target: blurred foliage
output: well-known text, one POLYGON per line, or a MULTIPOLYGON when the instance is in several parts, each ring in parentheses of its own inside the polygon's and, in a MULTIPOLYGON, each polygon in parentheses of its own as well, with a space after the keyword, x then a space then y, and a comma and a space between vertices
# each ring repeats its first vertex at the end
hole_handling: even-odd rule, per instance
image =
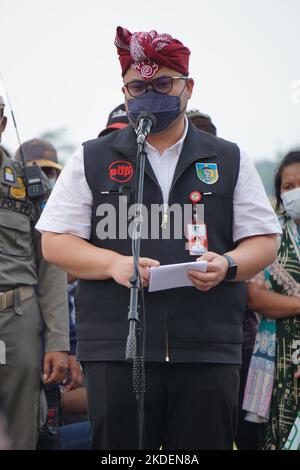
POLYGON ((276 171, 282 159, 284 158, 285 154, 281 152, 277 152, 274 160, 270 160, 264 159, 256 161, 255 164, 257 170, 261 178, 265 188, 267 194, 270 198, 274 198, 274 180, 276 171))
POLYGON ((62 163, 65 163, 75 150, 76 146, 71 142, 68 129, 65 127, 61 127, 53 130, 46 131, 39 135, 39 138, 49 140, 53 144, 57 151, 59 161, 62 163))

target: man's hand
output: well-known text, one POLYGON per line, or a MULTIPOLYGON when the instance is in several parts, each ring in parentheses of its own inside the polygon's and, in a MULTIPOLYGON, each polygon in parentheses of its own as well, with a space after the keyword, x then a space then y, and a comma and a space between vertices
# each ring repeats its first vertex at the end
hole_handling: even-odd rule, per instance
MULTIPOLYGON (((130 288, 131 286, 129 279, 130 279, 133 273, 133 257, 129 256, 118 255, 114 260, 111 267, 111 276, 117 283, 126 287, 130 288)), ((143 287, 147 287, 149 283, 150 273, 150 267, 157 267, 161 264, 157 261, 152 259, 146 258, 139 258, 139 270, 143 287)))
POLYGON ((297 370, 294 375, 295 378, 300 379, 300 365, 299 365, 297 370))
POLYGON ((45 353, 44 362, 44 368, 43 372, 44 376, 43 376, 45 384, 62 383, 66 376, 67 369, 68 365, 68 354, 65 352, 49 352, 45 353))
POLYGON ((195 270, 188 270, 188 278, 191 280, 195 287, 201 291, 205 292, 211 289, 216 286, 223 281, 226 275, 228 268, 228 261, 222 256, 213 252, 208 252, 204 254, 204 255, 197 259, 197 261, 207 261, 207 272, 202 272, 195 270))
POLYGON ((65 386, 65 390, 68 391, 73 390, 79 387, 80 386, 83 380, 83 373, 81 369, 80 363, 77 361, 75 356, 73 355, 69 355, 68 358, 68 377, 72 380, 65 386))

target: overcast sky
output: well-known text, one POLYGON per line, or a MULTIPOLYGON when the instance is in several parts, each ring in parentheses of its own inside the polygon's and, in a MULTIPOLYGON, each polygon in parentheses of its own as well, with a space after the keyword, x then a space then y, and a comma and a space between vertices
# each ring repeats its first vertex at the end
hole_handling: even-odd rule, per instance
MULTIPOLYGON (((115 0, 110 2, 98 0, 0 0, 1 39, 0 44, 0 71, 4 77, 13 106, 22 140, 33 138, 46 131, 67 126, 71 141, 76 145, 96 136, 105 125, 108 113, 123 100, 120 68, 113 42, 117 25, 121 25, 133 32, 154 29, 172 34, 191 49, 190 74, 195 80, 194 93, 189 105, 211 115, 220 136, 236 142, 255 160, 262 158, 275 158, 276 151, 286 151, 300 145, 300 0, 152 0, 148 2, 140 0, 115 0)), ((13 151, 18 147, 11 121, 2 142, 13 151)))

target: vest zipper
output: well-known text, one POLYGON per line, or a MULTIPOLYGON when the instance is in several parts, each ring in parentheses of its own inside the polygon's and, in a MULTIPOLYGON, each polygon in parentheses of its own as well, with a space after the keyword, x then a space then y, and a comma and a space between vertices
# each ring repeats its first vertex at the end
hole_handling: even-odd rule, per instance
MULTIPOLYGON (((167 319, 166 306, 165 304, 166 300, 164 297, 163 301, 164 305, 164 309, 165 331, 165 361, 168 362, 170 361, 169 352, 168 336, 167 323, 167 319)), ((164 212, 162 220, 161 228, 166 229, 168 221, 168 216, 167 209, 164 207, 164 212)), ((164 200, 163 193, 161 188, 157 180, 152 177, 153 176, 148 173, 146 174, 149 176, 159 189, 161 194, 161 198, 163 202, 165 206, 164 200)), ((130 159, 126 153, 122 152, 124 156, 125 155, 130 161, 130 159)), ((169 192, 169 196, 170 198, 171 189, 173 188, 173 184, 172 187, 169 192)), ((180 175, 182 174, 184 170, 183 170, 180 175)), ((164 249, 163 251, 163 256, 164 254, 164 249)), ((120 151, 119 149, 116 150, 120 151)), ((165 263, 165 258, 164 261, 165 263)))
POLYGON ((165 360, 166 362, 170 362, 169 352, 168 337, 168 332, 167 327, 166 325, 165 334, 165 360))
POLYGON ((167 210, 165 208, 164 212, 161 226, 162 229, 166 229, 167 228, 168 218, 167 210))

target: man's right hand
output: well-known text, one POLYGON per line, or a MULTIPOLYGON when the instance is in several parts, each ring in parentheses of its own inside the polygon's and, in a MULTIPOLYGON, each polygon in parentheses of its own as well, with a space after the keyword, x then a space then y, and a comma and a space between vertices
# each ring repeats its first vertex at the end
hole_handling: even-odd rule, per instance
MULTIPOLYGON (((114 259, 111 266, 111 276, 117 283, 126 287, 130 288, 131 286, 129 279, 132 277, 133 271, 133 257, 129 256, 117 255, 114 259)), ((143 287, 147 287, 149 285, 150 271, 150 267, 157 267, 160 265, 159 261, 148 258, 139 258, 139 270, 143 287)))

